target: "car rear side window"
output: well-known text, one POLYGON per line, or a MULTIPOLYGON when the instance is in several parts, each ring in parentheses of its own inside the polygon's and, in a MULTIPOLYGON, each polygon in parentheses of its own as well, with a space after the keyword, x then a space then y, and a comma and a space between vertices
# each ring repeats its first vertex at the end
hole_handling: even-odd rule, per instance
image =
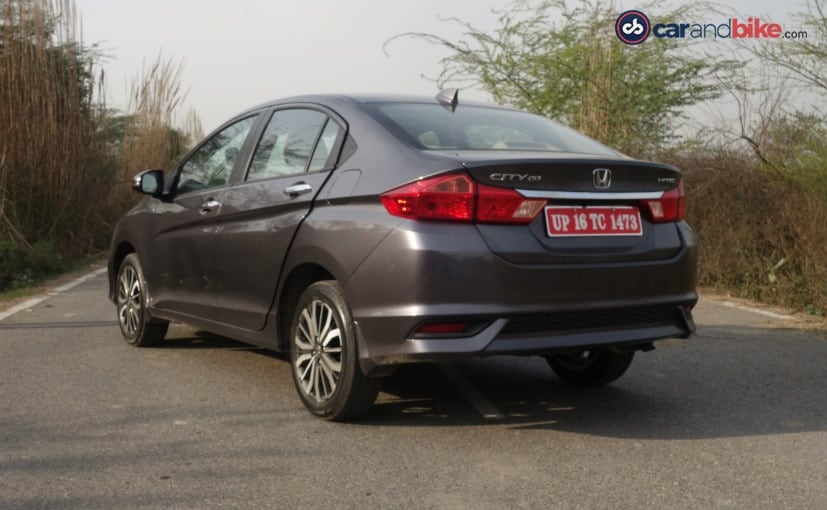
POLYGON ((310 172, 328 169, 332 168, 336 161, 334 150, 342 128, 332 120, 329 119, 319 139, 313 154, 308 170, 310 172))
POLYGON ((399 137, 421 149, 544 151, 569 152, 616 156, 617 152, 571 129, 538 115, 508 109, 460 104, 453 113, 439 104, 403 103, 374 103, 366 106, 370 113, 399 137))
MULTIPOLYGON (((253 157, 246 180, 256 180, 304 173, 308 167, 308 163, 320 138, 320 134, 328 121, 328 116, 315 110, 303 109, 276 110, 260 140, 253 157)), ((325 140, 323 135, 321 143, 325 140)))
POLYGON ((182 166, 178 179, 177 192, 179 194, 225 185, 229 178, 238 155, 255 121, 255 115, 241 120, 229 126, 210 138, 198 148, 182 166))

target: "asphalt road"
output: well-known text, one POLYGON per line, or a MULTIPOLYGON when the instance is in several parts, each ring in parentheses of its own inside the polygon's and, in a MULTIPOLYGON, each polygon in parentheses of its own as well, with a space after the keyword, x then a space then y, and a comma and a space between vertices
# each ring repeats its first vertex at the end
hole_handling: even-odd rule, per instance
POLYGON ((575 390, 562 385, 539 358, 500 357, 443 365, 408 365, 387 381, 373 413, 365 420, 347 424, 328 423, 308 415, 295 394, 287 363, 278 355, 176 326, 162 347, 136 350, 120 340, 113 307, 105 298, 105 277, 99 276, 0 321, 0 508, 641 508, 827 508, 827 337, 823 332, 791 329, 794 323, 704 301, 695 312, 700 331, 691 341, 662 341, 656 351, 639 355, 626 375, 607 389, 575 390))

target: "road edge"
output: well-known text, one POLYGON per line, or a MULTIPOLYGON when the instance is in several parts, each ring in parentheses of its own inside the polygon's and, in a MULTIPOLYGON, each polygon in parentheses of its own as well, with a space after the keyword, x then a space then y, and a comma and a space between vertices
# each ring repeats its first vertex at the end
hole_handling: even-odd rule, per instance
POLYGON ((79 285, 104 273, 108 270, 105 266, 89 272, 66 283, 60 285, 44 293, 37 295, 11 307, 6 309, 0 310, 0 322, 20 312, 33 307, 45 301, 54 296, 67 291, 79 285))

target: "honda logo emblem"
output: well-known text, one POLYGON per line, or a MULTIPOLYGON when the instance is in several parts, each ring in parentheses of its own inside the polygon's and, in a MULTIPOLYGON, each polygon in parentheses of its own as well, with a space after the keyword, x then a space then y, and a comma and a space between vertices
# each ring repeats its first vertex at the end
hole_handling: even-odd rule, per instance
POLYGON ((611 185, 612 175, 610 169, 602 168, 598 168, 593 170, 593 184, 595 188, 600 189, 608 189, 611 185))

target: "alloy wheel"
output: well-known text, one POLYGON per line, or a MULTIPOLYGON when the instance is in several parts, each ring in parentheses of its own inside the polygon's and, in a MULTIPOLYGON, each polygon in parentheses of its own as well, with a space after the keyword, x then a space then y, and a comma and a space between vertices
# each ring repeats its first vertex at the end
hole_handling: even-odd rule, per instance
POLYGON ((117 300, 119 321, 122 329, 130 337, 137 334, 141 325, 142 310, 142 292, 140 278, 135 268, 128 265, 123 268, 119 279, 117 300))
POLYGON ((294 365, 300 386, 305 395, 319 404, 330 399, 338 386, 342 370, 342 333, 333 309, 326 303, 317 299, 307 304, 301 312, 298 325, 295 331, 294 342, 296 350, 296 357, 294 365))

